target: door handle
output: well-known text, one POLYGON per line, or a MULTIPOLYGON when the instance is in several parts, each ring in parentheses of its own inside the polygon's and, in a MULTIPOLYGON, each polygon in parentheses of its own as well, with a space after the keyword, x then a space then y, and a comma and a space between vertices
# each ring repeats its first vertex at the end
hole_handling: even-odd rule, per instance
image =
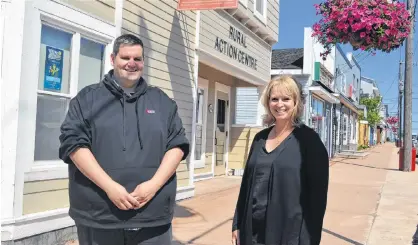
POLYGON ((217 138, 215 136, 215 145, 217 145, 217 138))

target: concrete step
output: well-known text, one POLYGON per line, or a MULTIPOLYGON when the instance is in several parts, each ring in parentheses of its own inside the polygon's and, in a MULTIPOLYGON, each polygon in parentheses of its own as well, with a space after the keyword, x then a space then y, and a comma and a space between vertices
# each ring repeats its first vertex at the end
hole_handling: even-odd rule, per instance
POLYGON ((352 151, 343 151, 339 153, 338 153, 334 156, 338 157, 345 158, 361 158, 361 159, 369 155, 371 153, 366 152, 352 151))

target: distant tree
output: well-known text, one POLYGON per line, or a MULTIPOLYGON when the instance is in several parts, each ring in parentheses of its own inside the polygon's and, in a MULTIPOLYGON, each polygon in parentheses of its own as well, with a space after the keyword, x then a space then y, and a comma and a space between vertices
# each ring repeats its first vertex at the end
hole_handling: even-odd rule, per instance
POLYGON ((374 126, 381 121, 382 117, 380 115, 380 107, 382 99, 382 97, 378 96, 375 97, 363 98, 360 99, 360 104, 365 105, 367 109, 367 118, 364 118, 364 115, 361 115, 361 119, 364 119, 368 121, 369 125, 374 126))

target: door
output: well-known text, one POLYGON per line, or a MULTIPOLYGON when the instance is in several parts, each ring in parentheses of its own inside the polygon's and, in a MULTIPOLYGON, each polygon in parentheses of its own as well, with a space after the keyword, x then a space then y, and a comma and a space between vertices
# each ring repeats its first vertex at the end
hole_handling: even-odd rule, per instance
POLYGON ((207 111, 208 93, 208 81, 199 77, 199 84, 198 88, 197 97, 195 129, 195 141, 194 160, 193 158, 194 164, 194 169, 201 168, 205 168, 206 138, 207 111))
POLYGON ((330 125, 331 119, 331 114, 329 109, 326 109, 325 115, 324 128, 325 128, 324 131, 325 136, 324 140, 324 145, 326 146, 329 156, 331 155, 330 153, 331 149, 330 145, 331 139, 331 123, 330 125))
MULTIPOLYGON (((216 102, 215 135, 214 140, 215 148, 214 175, 216 176, 225 175, 227 167, 228 142, 229 120, 229 93, 226 89, 220 90, 216 89, 216 102)), ((216 87, 219 87, 218 83, 216 87)), ((221 87, 226 87, 225 85, 221 87)))

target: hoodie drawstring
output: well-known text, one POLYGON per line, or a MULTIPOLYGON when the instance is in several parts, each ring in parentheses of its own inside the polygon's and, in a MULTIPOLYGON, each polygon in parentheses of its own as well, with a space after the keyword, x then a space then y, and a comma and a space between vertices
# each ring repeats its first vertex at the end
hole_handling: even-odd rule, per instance
POLYGON ((122 103, 123 111, 123 151, 126 151, 126 129, 125 131, 126 126, 125 125, 126 121, 125 116, 126 118, 126 113, 125 98, 125 94, 123 94, 123 105, 122 103))
POLYGON ((143 150, 142 138, 141 140, 140 124, 138 109, 138 102, 140 98, 137 98, 135 106, 136 117, 137 121, 137 127, 138 137, 141 150, 142 148, 143 150))

